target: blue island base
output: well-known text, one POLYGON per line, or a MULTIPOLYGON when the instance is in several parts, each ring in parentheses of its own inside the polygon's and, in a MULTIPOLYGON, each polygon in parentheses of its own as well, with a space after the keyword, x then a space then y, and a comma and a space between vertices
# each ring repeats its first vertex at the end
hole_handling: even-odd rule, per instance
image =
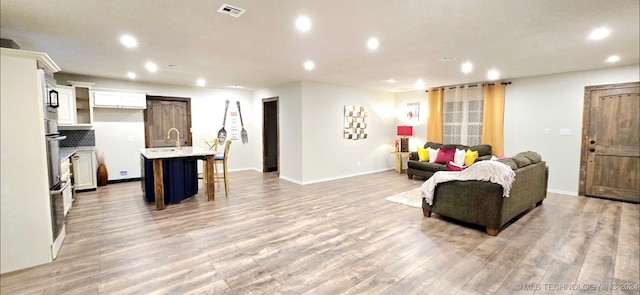
MULTIPOLYGON (((202 157, 183 157, 181 158, 168 158, 162 160, 163 170, 164 196, 164 204, 177 204, 184 200, 198 193, 197 161, 202 157)), ((141 184, 144 197, 147 202, 155 203, 153 159, 148 159, 141 155, 141 184)))

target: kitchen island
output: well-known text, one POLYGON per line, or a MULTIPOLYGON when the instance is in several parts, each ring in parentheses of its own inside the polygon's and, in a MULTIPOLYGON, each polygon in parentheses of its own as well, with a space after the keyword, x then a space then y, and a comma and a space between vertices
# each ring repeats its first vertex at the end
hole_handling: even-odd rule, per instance
POLYGON ((202 148, 189 146, 178 149, 174 147, 168 148, 151 148, 139 149, 141 156, 141 181, 142 189, 145 194, 145 199, 149 202, 155 202, 157 211, 164 209, 166 204, 171 203, 178 203, 184 199, 188 198, 197 193, 197 160, 206 160, 206 165, 202 168, 207 170, 207 197, 209 201, 215 200, 214 161, 215 152, 211 150, 206 150, 202 148))

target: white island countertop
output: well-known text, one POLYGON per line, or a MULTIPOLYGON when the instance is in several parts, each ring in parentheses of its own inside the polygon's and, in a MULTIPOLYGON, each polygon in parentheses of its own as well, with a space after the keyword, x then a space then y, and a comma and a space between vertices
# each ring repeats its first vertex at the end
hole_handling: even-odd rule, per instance
POLYGON ((209 156, 216 155, 216 152, 199 147, 186 146, 179 149, 175 147, 149 148, 139 149, 140 154, 148 159, 176 158, 183 157, 205 156, 209 156))

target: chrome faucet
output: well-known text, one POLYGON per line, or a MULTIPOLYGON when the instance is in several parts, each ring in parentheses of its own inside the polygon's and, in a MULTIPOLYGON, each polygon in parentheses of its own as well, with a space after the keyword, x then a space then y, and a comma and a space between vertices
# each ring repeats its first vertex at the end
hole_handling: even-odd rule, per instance
POLYGON ((180 145, 180 134, 178 129, 174 128, 170 128, 167 135, 167 139, 171 139, 170 138, 171 131, 175 130, 177 134, 176 147, 179 151, 180 150, 182 149, 180 145))

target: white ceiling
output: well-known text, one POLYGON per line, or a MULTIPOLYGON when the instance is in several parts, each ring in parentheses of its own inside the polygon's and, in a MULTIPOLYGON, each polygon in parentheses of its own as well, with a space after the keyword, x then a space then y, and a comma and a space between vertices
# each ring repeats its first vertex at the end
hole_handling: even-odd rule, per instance
POLYGON ((25 50, 46 52, 67 73, 125 79, 128 71, 136 72, 138 81, 194 86, 197 78, 206 78, 208 88, 223 88, 233 85, 243 85, 249 91, 294 81, 311 81, 384 91, 409 91, 419 78, 429 87, 485 81, 488 69, 499 69, 502 81, 520 77, 601 68, 640 63, 639 0, 537 0, 533 1, 493 0, 476 1, 406 0, 135 0, 2 0, 0 7, 1 38, 14 40, 25 50), (247 10, 240 18, 217 13, 218 9, 224 2, 247 10), (588 40, 589 31, 604 25, 611 30, 610 37, 600 41, 588 40), (296 30, 294 23, 299 15, 307 15, 312 21, 312 29, 304 34, 296 30), (132 34, 140 43, 136 49, 125 48, 118 42, 122 34, 132 34), (366 41, 373 35, 381 41, 376 52, 366 49, 366 41), (146 61, 154 61, 160 66, 156 73, 148 73, 143 66, 146 61), (473 73, 464 75, 460 64, 470 60, 474 65, 473 73), (313 60, 317 67, 312 71, 305 71, 302 65, 306 60, 313 60), (607 56, 618 54, 622 60, 614 64, 604 62, 607 56), (453 61, 440 61, 441 57, 456 57, 453 61), (399 81, 394 85, 384 81, 391 78, 399 81))

